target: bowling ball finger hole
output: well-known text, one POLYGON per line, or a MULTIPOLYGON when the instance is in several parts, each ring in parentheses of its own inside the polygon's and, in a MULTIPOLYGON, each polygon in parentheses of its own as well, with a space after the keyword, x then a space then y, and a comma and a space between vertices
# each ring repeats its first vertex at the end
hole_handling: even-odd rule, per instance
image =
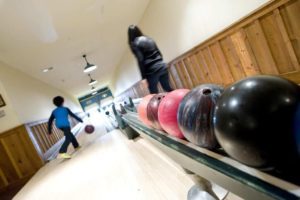
POLYGON ((203 95, 207 95, 211 94, 212 91, 209 89, 204 89, 202 92, 203 95))
POLYGON ((161 100, 161 97, 158 97, 158 100, 161 100))

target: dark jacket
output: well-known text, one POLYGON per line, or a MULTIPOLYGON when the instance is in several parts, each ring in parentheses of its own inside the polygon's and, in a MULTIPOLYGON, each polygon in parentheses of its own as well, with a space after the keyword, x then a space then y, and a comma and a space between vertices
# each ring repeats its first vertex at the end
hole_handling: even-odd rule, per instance
POLYGON ((143 79, 154 74, 159 71, 164 70, 166 69, 166 65, 163 61, 163 57, 156 44, 151 38, 144 36, 139 36, 141 37, 137 37, 131 45, 131 48, 133 52, 137 59, 141 73, 143 79))

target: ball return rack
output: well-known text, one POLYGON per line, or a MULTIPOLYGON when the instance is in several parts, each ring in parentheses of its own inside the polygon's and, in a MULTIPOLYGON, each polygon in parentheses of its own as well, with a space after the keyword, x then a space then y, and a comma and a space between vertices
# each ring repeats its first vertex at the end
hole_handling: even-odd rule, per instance
POLYGON ((140 121, 136 113, 132 112, 126 112, 128 113, 122 116, 123 120, 131 127, 140 134, 141 137, 148 140, 172 159, 184 168, 189 170, 198 175, 217 184, 222 187, 244 199, 262 200, 279 199, 287 199, 291 200, 295 199, 300 200, 300 186, 269 174, 244 165, 223 154, 208 150, 197 146, 187 141, 176 138, 169 135, 162 131, 155 130, 147 126, 140 121))

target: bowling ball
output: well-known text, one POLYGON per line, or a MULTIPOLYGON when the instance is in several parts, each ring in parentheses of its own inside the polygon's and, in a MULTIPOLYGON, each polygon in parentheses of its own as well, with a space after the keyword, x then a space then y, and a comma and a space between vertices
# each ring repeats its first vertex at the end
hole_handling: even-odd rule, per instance
POLYGON ((137 111, 138 111, 138 116, 141 121, 145 124, 149 126, 150 126, 151 122, 148 120, 147 115, 147 107, 150 100, 150 99, 155 95, 151 94, 149 95, 148 95, 142 98, 141 102, 139 103, 137 111))
POLYGON ((173 136, 180 138, 184 138, 183 134, 179 128, 177 121, 177 113, 179 105, 179 104, 184 97, 190 90, 186 89, 177 89, 167 94, 162 100, 159 106, 158 112, 158 116, 159 122, 164 131, 173 136))
POLYGON ((213 116, 216 103, 218 99, 223 91, 223 88, 220 86, 212 84, 203 84, 193 89, 184 97, 179 106, 177 117, 178 124, 180 129, 187 140, 199 146, 210 149, 214 149, 218 147, 218 143, 215 136, 214 132, 213 123, 213 116))
POLYGON ((163 98, 165 97, 166 93, 161 93, 153 96, 150 100, 147 107, 147 117, 151 124, 149 125, 152 127, 159 130, 162 130, 162 128, 158 120, 158 111, 159 105, 163 98))
POLYGON ((92 134, 93 133, 95 129, 94 126, 89 124, 90 125, 86 125, 85 128, 85 132, 88 134, 92 134))
POLYGON ((218 101, 216 108, 214 124, 216 136, 220 144, 230 156, 243 163, 250 166, 263 169, 268 169, 276 167, 278 171, 294 168, 299 170, 300 146, 300 118, 299 114, 300 108, 300 87, 292 82, 275 76, 255 76, 239 81, 226 89, 218 101))

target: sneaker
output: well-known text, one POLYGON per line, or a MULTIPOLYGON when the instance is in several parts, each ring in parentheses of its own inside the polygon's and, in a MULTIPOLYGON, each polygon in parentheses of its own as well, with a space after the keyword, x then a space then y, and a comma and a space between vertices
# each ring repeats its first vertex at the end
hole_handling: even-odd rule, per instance
POLYGON ((66 159, 70 159, 71 157, 72 156, 66 153, 59 153, 58 158, 66 159))
POLYGON ((77 150, 81 149, 81 146, 79 146, 75 148, 75 151, 79 151, 77 150))

